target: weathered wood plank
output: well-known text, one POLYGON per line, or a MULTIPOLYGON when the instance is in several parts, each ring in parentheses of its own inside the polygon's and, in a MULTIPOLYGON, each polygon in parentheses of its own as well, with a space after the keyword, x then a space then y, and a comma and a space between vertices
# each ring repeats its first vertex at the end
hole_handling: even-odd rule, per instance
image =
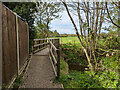
POLYGON ((53 68, 56 78, 57 77, 57 73, 54 65, 50 54, 49 53, 49 57, 53 68))
MULTIPOLYGON (((2 59, 3 61, 2 54, 2 3, 0 1, 0 72, 2 72, 2 59)), ((2 85, 2 73, 0 73, 0 88, 2 85)))
POLYGON ((56 65, 57 63, 57 62, 53 53, 52 52, 51 48, 50 50, 50 55, 51 55, 53 60, 56 65))
POLYGON ((18 27, 19 41, 19 57, 20 55, 19 59, 20 58, 19 62, 20 66, 20 70, 21 69, 28 57, 29 56, 28 51, 28 35, 27 24, 24 22, 19 18, 18 19, 18 27))
POLYGON ((28 56, 29 54, 29 28, 28 23, 26 23, 27 27, 28 39, 28 56))
POLYGON ((34 41, 37 41, 42 40, 40 41, 45 40, 57 40, 53 38, 48 38, 50 39, 34 39, 34 41))
POLYGON ((2 11, 5 11, 3 12, 2 12, 2 16, 5 16, 3 17, 2 18, 2 32, 3 30, 2 35, 3 38, 2 41, 3 39, 2 43, 3 47, 2 45, 3 49, 3 56, 2 60, 3 58, 2 63, 2 84, 5 84, 7 81, 6 68, 7 63, 9 62, 5 61, 8 59, 9 55, 9 50, 7 55, 7 51, 4 50, 9 49, 8 44, 7 46, 8 42, 8 36, 7 23, 7 11, 5 7, 3 5, 2 7, 2 11), (6 62, 6 65, 5 64, 6 62))
MULTIPOLYGON (((17 42, 16 35, 16 21, 14 13, 10 13, 12 12, 8 9, 7 10, 7 22, 6 20, 7 24, 7 30, 8 34, 4 33, 9 36, 7 36, 8 41, 6 42, 5 40, 5 43, 8 43, 5 45, 9 48, 7 50, 5 46, 5 50, 6 54, 9 54, 9 58, 8 56, 6 60, 5 58, 6 63, 5 64, 6 68, 5 66, 6 72, 5 70, 6 74, 7 77, 6 78, 6 83, 9 84, 11 80, 15 75, 16 73, 17 75, 17 49, 16 51, 17 47, 17 43, 16 40, 17 42)), ((4 57, 6 57, 5 55, 4 57)))
POLYGON ((58 50, 53 44, 51 41, 49 41, 54 50, 57 51, 58 50))
POLYGON ((15 13, 16 25, 15 23, 16 27, 16 32, 17 44, 17 50, 16 48, 17 52, 17 75, 19 75, 20 66, 19 65, 19 58, 20 60, 19 55, 19 36, 18 32, 19 34, 18 29, 18 18, 16 13, 15 13))
POLYGON ((39 47, 39 46, 48 44, 48 42, 44 43, 42 43, 40 44, 34 45, 34 47, 39 47))
MULTIPOLYGON (((0 4, 0 64, 2 60, 2 68, 1 67, 0 65, 0 69, 2 69, 2 80, 1 79, 0 77, 0 82, 1 80, 3 85, 8 85, 12 82, 10 81, 14 81, 13 78, 17 73, 17 67, 18 65, 19 67, 19 62, 17 66, 17 48, 16 30, 17 26, 16 25, 16 21, 15 14, 1 3, 0 4), (2 15, 2 19, 1 17, 2 15), (2 58, 1 56, 2 54, 2 58)), ((22 61, 19 61, 22 68, 24 62, 26 61, 29 55, 28 44, 28 38, 29 40, 28 35, 29 35, 27 30, 27 26, 26 23, 21 20, 19 20, 20 22, 21 27, 19 33, 20 31, 20 37, 18 37, 21 42, 22 43, 18 45, 21 51, 20 51, 19 55, 21 56, 20 59, 22 61)), ((20 19, 18 16, 16 17, 20 19)))

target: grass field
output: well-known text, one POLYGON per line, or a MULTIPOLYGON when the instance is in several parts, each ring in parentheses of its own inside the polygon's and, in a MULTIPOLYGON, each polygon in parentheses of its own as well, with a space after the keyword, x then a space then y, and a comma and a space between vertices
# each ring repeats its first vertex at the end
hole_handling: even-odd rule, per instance
POLYGON ((60 43, 63 44, 75 44, 76 46, 80 46, 80 45, 79 41, 77 37, 52 37, 55 38, 59 38, 60 39, 60 43))

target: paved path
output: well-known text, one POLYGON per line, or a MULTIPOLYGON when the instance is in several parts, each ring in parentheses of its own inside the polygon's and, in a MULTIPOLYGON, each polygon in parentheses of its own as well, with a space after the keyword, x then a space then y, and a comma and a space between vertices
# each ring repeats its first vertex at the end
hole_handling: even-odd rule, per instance
POLYGON ((32 60, 31 60, 29 68, 26 74, 22 85, 21 88, 61 88, 61 84, 59 84, 53 83, 53 78, 54 80, 55 76, 52 65, 50 61, 48 56, 49 52, 49 49, 47 48, 37 53, 32 56, 32 60))

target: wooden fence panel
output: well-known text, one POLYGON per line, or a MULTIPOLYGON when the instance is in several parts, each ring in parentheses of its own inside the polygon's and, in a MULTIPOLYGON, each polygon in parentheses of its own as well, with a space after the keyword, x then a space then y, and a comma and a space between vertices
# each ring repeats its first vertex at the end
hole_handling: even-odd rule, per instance
POLYGON ((18 28, 19 34, 18 32, 19 36, 19 49, 20 53, 19 51, 20 57, 20 67, 21 69, 24 63, 28 57, 28 37, 27 24, 24 22, 19 18, 18 19, 18 28))
POLYGON ((15 22, 16 18, 15 20, 15 15, 13 13, 12 14, 10 10, 6 9, 5 5, 4 7, 3 5, 3 31, 2 29, 3 33, 3 77, 4 75, 3 82, 4 84, 8 84, 17 72, 17 57, 16 44, 17 46, 16 39, 16 29, 15 22))
MULTIPOLYGON (((20 70, 23 66, 25 61, 28 59, 29 53, 27 52, 29 52, 28 48, 29 50, 28 41, 29 41, 28 38, 28 25, 18 17, 17 18, 16 20, 16 14, 12 12, 12 11, 7 8, 1 3, 2 5, 2 13, 0 13, 0 14, 2 17, 2 30, 1 29, 0 32, 1 35, 1 30, 2 32, 2 50, 0 53, 2 52, 2 84, 4 85, 8 85, 15 79, 13 78, 19 74, 18 71, 20 71, 20 70), (17 37, 17 25, 18 27, 18 40, 17 37), (19 49, 18 51, 17 46, 18 44, 19 49), (19 53, 17 56, 17 52, 19 51, 19 53), (19 23, 18 24, 18 25, 15 24, 19 23), (20 66, 20 68, 17 67, 20 66), (18 59, 19 57, 19 61, 18 59)), ((0 41, 1 43, 1 39, 0 37, 0 41)))

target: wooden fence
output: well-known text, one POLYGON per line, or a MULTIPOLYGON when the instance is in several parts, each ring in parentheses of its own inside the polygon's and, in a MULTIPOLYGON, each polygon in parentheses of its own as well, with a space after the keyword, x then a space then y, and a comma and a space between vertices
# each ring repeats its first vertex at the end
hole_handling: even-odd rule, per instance
POLYGON ((51 61, 56 77, 57 78, 59 78, 60 74, 60 53, 59 46, 60 42, 59 44, 59 39, 34 39, 33 53, 35 53, 47 47, 49 48, 49 55, 50 59, 52 62, 51 61))
POLYGON ((0 26, 0 32, 3 32, 1 33, 3 34, 0 33, 0 46, 2 46, 2 53, 1 51, 1 47, 0 50, 0 55, 3 57, 1 58, 2 64, 2 84, 5 85, 9 85, 15 80, 15 76, 16 77, 21 73, 23 69, 25 64, 26 64, 29 54, 29 45, 28 41, 29 41, 28 27, 27 23, 26 23, 22 20, 20 19, 22 18, 18 17, 19 16, 10 10, 5 6, 1 3, 0 4, 0 15, 3 17, 0 19, 0 23, 2 20, 2 26, 0 26))

